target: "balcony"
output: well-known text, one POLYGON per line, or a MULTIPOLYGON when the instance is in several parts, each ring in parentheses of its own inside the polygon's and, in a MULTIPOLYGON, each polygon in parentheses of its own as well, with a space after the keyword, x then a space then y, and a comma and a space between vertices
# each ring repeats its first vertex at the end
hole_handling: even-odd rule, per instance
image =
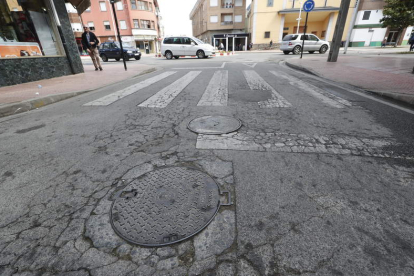
POLYGON ((221 22, 222 27, 223 26, 228 25, 233 25, 233 21, 225 21, 221 22))
POLYGON ((231 1, 227 0, 223 0, 221 3, 221 8, 226 9, 233 9, 234 7, 234 3, 231 1))

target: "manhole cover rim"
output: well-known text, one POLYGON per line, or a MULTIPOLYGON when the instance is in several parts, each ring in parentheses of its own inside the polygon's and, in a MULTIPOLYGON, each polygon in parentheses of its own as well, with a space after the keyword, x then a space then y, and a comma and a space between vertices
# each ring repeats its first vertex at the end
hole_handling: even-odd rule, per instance
POLYGON ((205 229, 212 221, 216 216, 219 211, 221 206, 226 204, 221 203, 220 196, 225 191, 221 191, 221 189, 217 182, 211 176, 205 172, 199 169, 191 167, 185 166, 169 166, 167 167, 157 168, 138 177, 133 180, 115 194, 116 194, 120 191, 123 191, 129 186, 136 180, 144 177, 144 176, 159 170, 175 168, 183 168, 200 172, 208 176, 217 187, 218 195, 218 199, 216 209, 214 213, 208 221, 201 227, 196 231, 190 235, 186 236, 185 237, 171 242, 155 244, 147 243, 141 243, 128 238, 120 232, 114 224, 113 213, 113 208, 116 202, 116 198, 114 198, 111 204, 110 213, 110 223, 112 228, 119 237, 124 240, 130 243, 141 246, 150 247, 161 247, 170 245, 178 243, 186 240, 191 238, 199 233, 205 229))
POLYGON ((207 135, 213 135, 228 134, 234 132, 238 130, 242 127, 242 122, 240 119, 229 116, 223 115, 208 115, 206 116, 198 117, 191 120, 187 125, 187 129, 188 129, 194 133, 198 134, 207 135), (211 131, 207 133, 200 132, 194 129, 190 126, 193 121, 204 118, 208 118, 209 117, 223 117, 233 119, 233 120, 238 122, 238 126, 237 127, 227 131, 211 131))

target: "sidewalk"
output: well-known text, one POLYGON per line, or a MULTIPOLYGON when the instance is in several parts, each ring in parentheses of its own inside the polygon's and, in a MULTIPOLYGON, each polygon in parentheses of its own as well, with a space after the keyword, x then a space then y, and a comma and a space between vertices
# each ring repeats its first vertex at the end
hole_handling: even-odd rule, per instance
POLYGON ((287 65, 293 68, 312 73, 323 78, 338 82, 349 84, 377 94, 410 104, 414 106, 414 75, 412 72, 414 65, 414 54, 395 54, 391 55, 374 55, 370 56, 364 55, 340 55, 337 62, 327 62, 328 55, 319 56, 315 55, 304 55, 303 59, 295 58, 286 60, 287 65))
POLYGON ((125 71, 122 62, 115 64, 102 63, 104 71, 95 71, 94 65, 84 65, 85 73, 43 80, 27 83, 4 87, 0 88, 0 117, 11 115, 34 109, 84 93, 94 90, 143 74, 157 70, 153 66, 145 65, 138 62, 132 61, 127 63, 128 71, 125 71))

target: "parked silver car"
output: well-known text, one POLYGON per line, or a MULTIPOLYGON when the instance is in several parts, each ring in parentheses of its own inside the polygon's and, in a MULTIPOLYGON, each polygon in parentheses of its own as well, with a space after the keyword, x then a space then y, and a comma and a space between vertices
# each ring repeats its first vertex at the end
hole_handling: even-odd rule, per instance
MULTIPOLYGON (((289 34, 284 37, 282 42, 280 48, 286 55, 291 52, 294 54, 300 54, 302 46, 303 34, 289 34)), ((315 51, 319 51, 319 53, 324 54, 330 48, 329 42, 319 39, 316 35, 312 34, 305 34, 304 51, 308 51, 310 53, 314 53, 315 51)))

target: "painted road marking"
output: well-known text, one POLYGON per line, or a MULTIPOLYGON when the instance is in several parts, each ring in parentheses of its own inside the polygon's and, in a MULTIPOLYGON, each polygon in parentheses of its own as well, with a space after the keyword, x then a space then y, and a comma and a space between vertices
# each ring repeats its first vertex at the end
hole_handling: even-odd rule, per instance
POLYGON ((232 133, 220 135, 207 135, 199 134, 197 138, 196 148, 208 150, 225 150, 248 151, 273 152, 300 153, 311 153, 326 154, 347 155, 388 158, 397 158, 409 160, 414 160, 414 158, 409 156, 395 155, 395 153, 387 150, 388 146, 396 144, 395 140, 388 138, 363 138, 343 135, 311 135, 284 133, 276 133, 270 132, 262 133, 255 131, 241 131, 232 133))
POLYGON ((84 104, 84 106, 106 106, 138 91, 151 85, 176 73, 178 72, 174 71, 167 71, 151 78, 147 79, 143 81, 116 92, 91 102, 84 104))
POLYGON ((251 70, 244 70, 243 73, 251 90, 267 90, 272 92, 272 98, 266 101, 264 101, 258 102, 259 106, 259 107, 263 108, 284 107, 291 107, 291 104, 286 100, 272 87, 261 77, 255 71, 251 70))
POLYGON ((223 62, 221 66, 219 67, 198 67, 182 68, 171 68, 174 70, 192 70, 209 69, 223 69, 225 67, 226 63, 227 62, 223 62))
POLYGON ((314 97, 320 100, 324 103, 333 107, 338 108, 343 108, 351 106, 353 105, 348 101, 323 90, 311 84, 305 82, 297 78, 280 72, 270 71, 274 76, 285 79, 289 82, 289 84, 302 90, 307 92, 314 97))
POLYGON ((216 71, 210 81, 208 86, 205 91, 202 97, 196 106, 227 106, 228 100, 228 71, 221 70, 223 71, 216 71))
POLYGON ((242 63, 245 65, 249 67, 253 68, 258 64, 256 63, 242 63))
POLYGON ((137 106, 143 107, 164 108, 190 84, 202 71, 191 71, 184 76, 168 86, 164 88, 154 95, 142 103, 137 106))

